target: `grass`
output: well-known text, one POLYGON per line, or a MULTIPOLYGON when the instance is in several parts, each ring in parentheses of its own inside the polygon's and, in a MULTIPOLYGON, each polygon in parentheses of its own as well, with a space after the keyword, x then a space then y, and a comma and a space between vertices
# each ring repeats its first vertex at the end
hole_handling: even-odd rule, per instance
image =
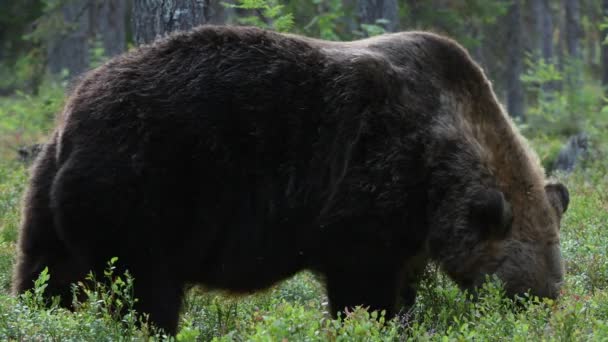
MULTIPOLYGON (((328 319, 326 299, 322 286, 313 275, 304 272, 262 293, 238 298, 194 288, 189 290, 181 319, 180 331, 176 339, 180 341, 388 341, 409 339, 422 341, 501 340, 526 341, 530 340, 573 341, 581 340, 608 341, 608 161, 602 158, 606 153, 606 132, 601 130, 592 135, 595 160, 571 175, 557 177, 571 189, 571 204, 562 225, 562 247, 567 266, 566 284, 558 301, 531 299, 517 303, 504 297, 500 283, 495 280, 486 284, 477 301, 473 301, 433 267, 427 268, 427 275, 421 284, 416 304, 405 317, 385 322, 381 313, 369 313, 362 309, 355 310, 339 320, 328 319)), ((10 278, 14 260, 20 202, 26 180, 27 169, 14 161, 10 149, 4 149, 0 156, 0 340, 160 340, 168 339, 129 309, 124 316, 117 317, 116 305, 130 306, 133 302, 128 278, 116 278, 112 286, 89 289, 81 284, 79 290, 86 293, 87 300, 73 313, 54 306, 44 306, 38 292, 17 298, 9 296, 10 278)), ((24 110, 23 118, 49 112, 61 102, 43 96, 35 99, 24 95, 0 101, 0 132, 13 132, 3 137, 12 144, 35 142, 50 126, 50 119, 33 121, 32 126, 5 113, 24 110)), ((541 153, 542 158, 550 158, 561 140, 545 135, 537 135, 531 142, 541 153)), ((44 277, 39 280, 38 291, 44 291, 44 277)))

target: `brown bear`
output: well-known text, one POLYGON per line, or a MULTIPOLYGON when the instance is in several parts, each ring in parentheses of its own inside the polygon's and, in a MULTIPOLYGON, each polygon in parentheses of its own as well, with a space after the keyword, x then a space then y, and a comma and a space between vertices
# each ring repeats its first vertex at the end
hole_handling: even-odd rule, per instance
POLYGON ((69 284, 81 279, 89 269, 99 273, 113 256, 133 274, 139 311, 170 333, 175 333, 185 283, 242 293, 264 289, 306 268, 323 277, 333 313, 359 304, 394 314, 401 293, 412 297, 418 269, 431 259, 464 289, 475 289, 489 273, 503 279, 508 294, 530 293, 555 298, 564 277, 559 244, 559 221, 568 204, 568 192, 562 184, 547 184, 540 163, 499 104, 488 80, 463 48, 449 39, 425 32, 396 33, 352 42, 329 42, 253 28, 202 26, 190 32, 178 33, 113 59, 87 74, 70 96, 50 140, 36 160, 25 199, 14 283, 15 294, 25 292, 46 265, 51 275, 47 292, 70 302, 69 284))

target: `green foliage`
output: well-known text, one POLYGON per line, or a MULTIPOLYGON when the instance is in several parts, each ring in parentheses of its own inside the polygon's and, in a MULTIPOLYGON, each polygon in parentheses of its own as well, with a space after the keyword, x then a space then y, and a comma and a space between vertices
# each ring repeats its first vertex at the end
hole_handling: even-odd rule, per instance
POLYGON ((93 39, 89 52, 89 56, 90 64, 91 68, 95 68, 103 64, 107 59, 103 45, 102 39, 93 39))
POLYGON ((579 123, 577 119, 569 108, 568 96, 562 92, 556 89, 556 85, 563 80, 563 76, 554 64, 545 62, 544 59, 530 56, 526 59, 527 69, 526 73, 520 77, 529 92, 529 103, 526 114, 527 118, 526 122, 522 127, 536 133, 543 133, 553 135, 568 135, 580 131, 579 123))
POLYGON ((134 296, 133 291, 134 280, 127 271, 124 275, 115 274, 116 268, 116 263, 118 259, 114 257, 108 262, 102 281, 97 281, 94 275, 91 273, 87 276, 86 281, 80 282, 73 286, 74 300, 73 300, 76 311, 95 318, 104 322, 110 327, 115 330, 115 335, 121 335, 129 339, 137 329, 136 325, 142 322, 147 330, 146 320, 141 318, 134 310, 134 306, 137 300, 134 296), (81 294, 85 296, 86 301, 79 301, 81 294))
POLYGON ((401 17, 407 28, 415 28, 436 31, 453 37, 466 47, 470 49, 479 46, 484 38, 484 32, 490 30, 484 30, 495 25, 498 19, 507 13, 509 2, 493 0, 489 1, 485 0, 468 0, 466 1, 453 1, 448 4, 440 6, 435 2, 431 1, 427 1, 411 2, 404 4, 401 10, 401 17))
POLYGON ((586 132, 591 138, 594 157, 605 158, 606 154, 599 147, 605 139, 605 133, 608 129, 608 108, 602 102, 602 89, 597 81, 577 79, 571 75, 581 72, 580 61, 570 61, 561 73, 553 63, 547 63, 543 59, 530 56, 527 60, 527 71, 521 78, 528 91, 527 121, 519 124, 522 131, 537 143, 537 149, 543 161, 549 163, 553 161, 559 151, 561 145, 566 138, 580 132, 586 132))
POLYGON ((19 89, 21 89, 35 93, 44 74, 43 51, 37 48, 32 48, 32 49, 18 57, 12 61, 3 60, 0 64, 0 90, 13 91, 19 89))
POLYGON ((561 179, 569 188, 575 187, 577 191, 571 193, 571 202, 577 204, 569 210, 564 222, 565 228, 561 231, 562 237, 563 252, 568 258, 568 269, 571 273, 570 281, 576 292, 581 293, 587 292, 592 293, 608 288, 608 243, 608 235, 605 230, 608 225, 608 179, 606 171, 608 171, 608 163, 605 159, 594 162, 593 167, 582 170, 570 177, 561 179))
POLYGON ((354 36, 353 30, 356 28, 356 14, 354 10, 354 4, 345 2, 342 0, 313 0, 309 1, 284 1, 286 12, 293 13, 294 19, 294 25, 293 32, 307 36, 336 41, 339 40, 352 40, 354 36))
POLYGON ((27 32, 32 22, 42 15, 42 3, 38 0, 4 0, 0 2, 0 93, 5 92, 10 92, 17 89, 35 90, 40 77, 43 73, 43 51, 37 43, 23 39, 23 35, 27 32))
POLYGON ((323 306, 321 302, 323 297, 323 291, 321 286, 311 274, 304 272, 278 286, 252 296, 232 298, 216 292, 203 292, 197 288, 191 289, 185 303, 185 314, 182 319, 188 329, 194 329, 200 332, 200 338, 206 341, 215 338, 233 338, 245 340, 250 339, 249 334, 256 330, 257 325, 266 318, 274 315, 276 308, 283 303, 300 307, 308 308, 306 314, 314 314, 321 319, 323 306))
POLYGON ((0 219, 0 242, 16 242, 17 228, 19 220, 19 208, 26 179, 25 172, 22 166, 16 164, 0 162, 0 219))
POLYGON ((15 245, 16 244, 0 240, 0 296, 8 294, 10 292, 12 275, 12 271, 14 262, 15 250, 15 245))
POLYGON ((280 4, 278 0, 237 0, 236 4, 223 3, 224 6, 234 8, 251 11, 255 14, 237 18, 238 23, 272 29, 281 32, 288 32, 293 28, 294 22, 294 18, 292 13, 285 13, 284 9, 284 5, 280 4))
POLYGON ((72 23, 66 22, 61 10, 64 5, 76 0, 41 0, 42 10, 36 21, 36 26, 30 31, 23 35, 23 39, 38 44, 48 42, 61 35, 65 34, 74 29, 76 24, 72 23))
POLYGON ((0 293, 9 293, 12 270, 13 260, 15 253, 15 243, 17 239, 17 231, 20 219, 19 210, 20 202, 26 179, 25 174, 25 170, 20 165, 2 162, 0 157, 0 293))
POLYGON ((0 331, 0 340, 71 340, 76 341, 87 340, 121 340, 121 341, 154 339, 159 340, 166 338, 163 334, 147 324, 146 320, 135 313, 132 308, 136 300, 132 295, 134 281, 128 274, 122 275, 115 274, 115 267, 116 259, 112 259, 109 263, 102 282, 97 282, 91 274, 86 281, 74 286, 76 296, 81 293, 82 302, 75 306, 74 313, 58 307, 56 298, 48 303, 44 296, 49 281, 53 276, 47 269, 43 270, 34 285, 33 289, 16 298, 5 295, 0 295, 0 331))
POLYGON ((50 275, 46 266, 34 282, 34 288, 30 291, 28 291, 22 295, 22 299, 23 303, 33 309, 44 310, 48 304, 45 299, 45 292, 48 285, 48 281, 50 280, 50 275))
POLYGON ((548 83, 562 80, 562 75, 554 64, 546 62, 544 59, 529 55, 526 62, 528 68, 525 74, 521 76, 521 79, 524 83, 529 85, 531 91, 539 92, 543 90, 543 86, 547 85, 548 83))
POLYGON ((311 21, 304 27, 304 31, 307 35, 319 37, 321 39, 337 41, 342 39, 342 36, 340 32, 340 19, 344 17, 345 13, 342 0, 328 0, 330 1, 313 0, 312 3, 316 8, 316 12, 311 21))
POLYGON ((21 146, 36 142, 49 131, 56 115, 59 111, 64 101, 63 95, 64 91, 62 86, 54 84, 49 84, 42 87, 38 95, 33 95, 22 92, 18 92, 14 95, 9 97, 0 97, 0 158, 10 160, 11 156, 15 156, 15 149, 21 146))
POLYGON ((182 320, 182 331, 186 330, 189 334, 193 331, 197 331, 199 340, 231 341, 236 340, 261 341, 275 340, 314 341, 346 341, 391 340, 397 336, 398 326, 397 321, 386 322, 380 313, 370 313, 360 308, 351 312, 341 320, 331 320, 326 315, 325 300, 321 286, 310 273, 301 273, 293 278, 264 292, 251 296, 236 298, 226 297, 216 293, 203 293, 195 289, 190 292, 186 304, 186 312, 182 320))
POLYGON ((382 25, 383 24, 387 23, 387 21, 382 19, 378 19, 375 24, 361 24, 361 28, 363 31, 362 36, 369 36, 369 37, 373 36, 380 35, 386 32, 382 25))
MULTIPOLYGON (((538 155, 540 159, 545 170, 551 170, 553 167, 560 151, 563 148, 565 139, 564 137, 553 135, 547 134, 543 132, 537 132, 530 140, 535 147, 535 151, 538 155)), ((521 127, 525 129, 530 126, 521 125, 521 127)))

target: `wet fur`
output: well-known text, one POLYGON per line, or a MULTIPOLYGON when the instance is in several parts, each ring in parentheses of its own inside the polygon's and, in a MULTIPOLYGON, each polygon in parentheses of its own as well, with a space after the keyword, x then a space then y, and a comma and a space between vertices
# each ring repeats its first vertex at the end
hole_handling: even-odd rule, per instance
POLYGON ((399 33, 350 43, 333 43, 256 29, 206 26, 170 37, 118 57, 89 73, 70 96, 53 136, 36 161, 25 199, 14 287, 16 294, 27 290, 44 266, 49 266, 51 275, 50 294, 66 295, 68 284, 78 280, 89 268, 99 273, 113 255, 135 276, 139 309, 167 331, 175 333, 184 285, 190 282, 243 294, 265 288, 306 268, 324 276, 333 313, 347 306, 366 305, 395 314, 400 293, 411 303, 417 274, 428 257, 439 261, 450 275, 463 284, 473 282, 483 260, 495 260, 499 243, 469 228, 469 206, 478 191, 488 188, 500 189, 511 202, 517 228, 512 235, 533 241, 557 239, 553 231, 538 232, 538 220, 554 220, 554 214, 546 212, 543 170, 498 103, 485 76, 462 48, 448 39, 422 32, 399 33), (528 209, 532 197, 539 197, 542 209, 528 209))

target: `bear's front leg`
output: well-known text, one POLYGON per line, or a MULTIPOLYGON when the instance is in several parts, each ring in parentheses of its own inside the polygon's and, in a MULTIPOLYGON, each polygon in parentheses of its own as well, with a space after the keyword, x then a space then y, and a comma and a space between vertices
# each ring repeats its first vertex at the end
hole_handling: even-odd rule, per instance
POLYGON ((369 267, 353 270, 336 270, 326 276, 328 297, 331 312, 334 317, 337 317, 338 313, 347 310, 351 310, 358 305, 368 309, 369 312, 386 310, 385 318, 391 319, 396 313, 395 309, 399 294, 398 277, 396 271, 384 269, 380 265, 376 269, 369 267))
POLYGON ((138 274, 134 272, 135 281, 134 294, 138 301, 135 308, 139 314, 147 315, 151 323, 155 326, 164 330, 164 332, 170 335, 174 335, 177 333, 179 318, 179 313, 182 303, 184 287, 183 283, 175 280, 170 274, 138 274))
POLYGON ((399 314, 405 314, 414 306, 416 299, 417 292, 416 288, 414 284, 404 284, 399 292, 399 296, 398 301, 399 303, 397 309, 399 314))

